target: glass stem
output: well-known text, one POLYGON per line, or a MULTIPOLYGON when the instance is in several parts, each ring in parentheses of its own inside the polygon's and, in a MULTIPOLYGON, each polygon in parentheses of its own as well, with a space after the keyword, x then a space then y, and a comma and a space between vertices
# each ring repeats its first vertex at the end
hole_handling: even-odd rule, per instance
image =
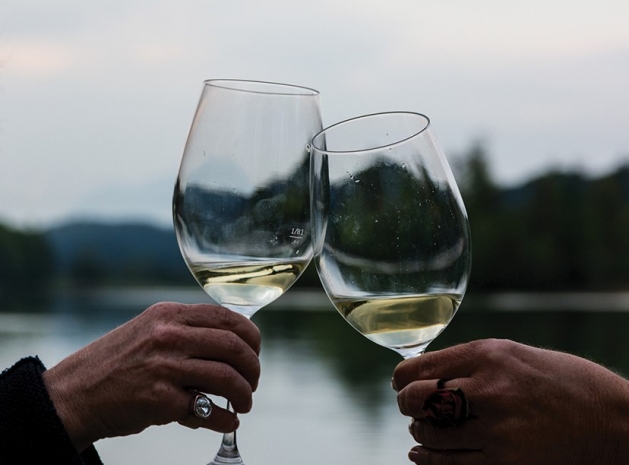
MULTIPOLYGON (((231 464, 244 464, 238 450, 236 439, 236 431, 224 433, 220 447, 213 461, 208 465, 231 464)), ((227 403, 227 410, 234 412, 229 401, 227 403)))

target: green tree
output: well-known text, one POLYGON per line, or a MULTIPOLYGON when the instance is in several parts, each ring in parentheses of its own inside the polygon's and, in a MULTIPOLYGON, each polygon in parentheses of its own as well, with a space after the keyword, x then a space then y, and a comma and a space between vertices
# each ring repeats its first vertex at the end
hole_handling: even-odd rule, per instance
POLYGON ((519 228, 511 222, 507 211, 504 206, 501 191, 492 178, 485 148, 479 143, 475 143, 464 158, 462 173, 461 190, 468 214, 470 223, 472 243, 472 272, 469 287, 470 291, 481 291, 486 292, 496 288, 506 288, 515 278, 510 258, 520 240, 519 228))
POLYGON ((32 231, 20 231, 5 225, 0 225, 0 298, 11 299, 19 295, 28 298, 40 297, 46 294, 49 289, 53 269, 52 254, 47 242, 41 233, 32 231))

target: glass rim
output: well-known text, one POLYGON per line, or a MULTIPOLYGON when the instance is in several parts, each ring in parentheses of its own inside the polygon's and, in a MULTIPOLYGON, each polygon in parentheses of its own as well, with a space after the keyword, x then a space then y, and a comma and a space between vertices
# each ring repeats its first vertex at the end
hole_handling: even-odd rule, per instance
POLYGON ((239 92, 259 94, 313 97, 320 95, 319 91, 313 88, 292 84, 258 80, 236 79, 222 79, 208 79, 203 82, 204 86, 229 90, 239 92), (271 91, 272 88, 277 88, 278 91, 271 91), (244 87, 237 87, 236 83, 244 87), (247 84, 252 87, 246 89, 247 84), (279 91, 282 87, 285 91, 279 91))
POLYGON ((419 136, 427 130, 431 125, 431 121, 429 117, 422 113, 410 111, 386 111, 362 115, 350 118, 331 125, 318 132, 311 140, 311 147, 318 152, 329 154, 358 154, 372 152, 399 145, 419 136), (404 138, 390 143, 363 149, 347 150, 336 150, 324 149, 316 145, 316 141, 327 132, 342 125, 348 124, 359 120, 382 116, 390 116, 393 115, 408 115, 420 117, 426 122, 419 130, 404 138))

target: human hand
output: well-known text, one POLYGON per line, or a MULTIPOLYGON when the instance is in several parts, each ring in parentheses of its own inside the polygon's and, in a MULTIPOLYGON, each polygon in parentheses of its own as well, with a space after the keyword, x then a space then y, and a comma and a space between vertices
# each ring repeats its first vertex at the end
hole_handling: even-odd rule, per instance
POLYGON ((570 354, 536 348, 506 340, 478 340, 401 362, 394 371, 393 386, 398 392, 398 404, 403 414, 414 418, 408 430, 420 445, 411 450, 408 457, 419 465, 487 465, 492 464, 532 465, 563 464, 629 464, 629 382, 597 364, 570 354), (436 389, 438 379, 446 379, 445 388, 461 388, 469 402, 470 417, 458 427, 433 428, 426 420, 422 407, 427 394, 436 389))
POLYGON ((60 417, 77 450, 81 451, 99 439, 137 433, 152 425, 161 425, 175 421, 192 428, 202 427, 221 432, 228 432, 237 429, 239 422, 236 415, 215 405, 209 418, 201 419, 191 414, 190 407, 194 390, 227 398, 236 412, 245 413, 252 408, 252 393, 256 390, 260 373, 259 359, 260 333, 256 326, 246 318, 223 307, 201 304, 157 303, 141 314, 68 357, 44 373, 44 381, 60 417))

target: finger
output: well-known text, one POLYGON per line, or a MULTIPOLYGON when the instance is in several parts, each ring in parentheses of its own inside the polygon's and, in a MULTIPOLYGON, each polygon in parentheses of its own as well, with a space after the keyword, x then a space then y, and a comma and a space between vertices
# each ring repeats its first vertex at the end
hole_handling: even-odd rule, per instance
POLYGON ((486 458, 482 452, 478 451, 440 450, 436 450, 421 446, 415 446, 409 453, 409 459, 417 464, 426 465, 481 465, 486 463, 486 458))
POLYGON ((260 362, 257 353, 235 333, 225 330, 201 328, 191 328, 182 335, 182 344, 185 344, 187 355, 193 358, 222 362, 231 366, 248 381, 253 392, 257 389, 260 373, 260 362))
POLYGON ((190 414, 178 422, 180 424, 189 428, 194 429, 203 428, 212 430, 223 433, 235 431, 239 425, 239 419, 235 414, 213 403, 211 415, 206 419, 200 418, 192 414, 190 414))
POLYGON ((409 431, 415 440, 427 448, 444 450, 448 449, 455 450, 481 450, 483 444, 486 444, 486 429, 481 426, 478 419, 471 418, 461 425, 454 427, 436 428, 429 424, 426 420, 420 419, 414 419, 409 426, 409 431))
POLYGON ((249 319, 239 314, 224 307, 206 304, 189 304, 184 306, 182 314, 185 323, 190 326, 212 328, 227 330, 235 333, 253 349, 256 354, 259 354, 261 342, 260 332, 256 325, 252 323, 249 319))
MULTIPOLYGON (((460 398, 465 404, 466 416, 475 417, 474 412, 475 408, 474 401, 476 392, 473 388, 473 380, 470 378, 458 378, 439 383, 439 380, 417 381, 410 384, 400 391, 397 396, 398 406, 402 414, 414 418, 422 419, 426 417, 425 407, 426 399, 438 389, 442 388, 455 389, 458 391, 455 398, 460 398)), ((434 414, 434 409, 431 409, 434 414)))
POLYGON ((484 351, 491 350, 491 342, 486 340, 481 340, 455 346, 442 350, 426 353, 420 356, 401 362, 395 369, 392 381, 394 389, 399 391, 415 380, 428 379, 439 379, 444 378, 448 379, 469 377, 476 369, 477 360, 481 357, 477 353, 484 351))
POLYGON ((226 398, 232 405, 235 411, 241 413, 245 413, 250 411, 253 403, 252 396, 252 388, 248 381, 236 370, 231 366, 222 362, 208 361, 196 359, 190 359, 185 364, 185 368, 181 374, 181 379, 177 381, 183 388, 191 388, 214 395, 226 398))
POLYGON ((424 412, 423 408, 425 400, 428 394, 436 389, 437 389, 437 379, 432 379, 428 380, 415 381, 409 384, 399 391, 397 396, 398 406, 402 414, 409 417, 423 419, 424 417, 424 412))

